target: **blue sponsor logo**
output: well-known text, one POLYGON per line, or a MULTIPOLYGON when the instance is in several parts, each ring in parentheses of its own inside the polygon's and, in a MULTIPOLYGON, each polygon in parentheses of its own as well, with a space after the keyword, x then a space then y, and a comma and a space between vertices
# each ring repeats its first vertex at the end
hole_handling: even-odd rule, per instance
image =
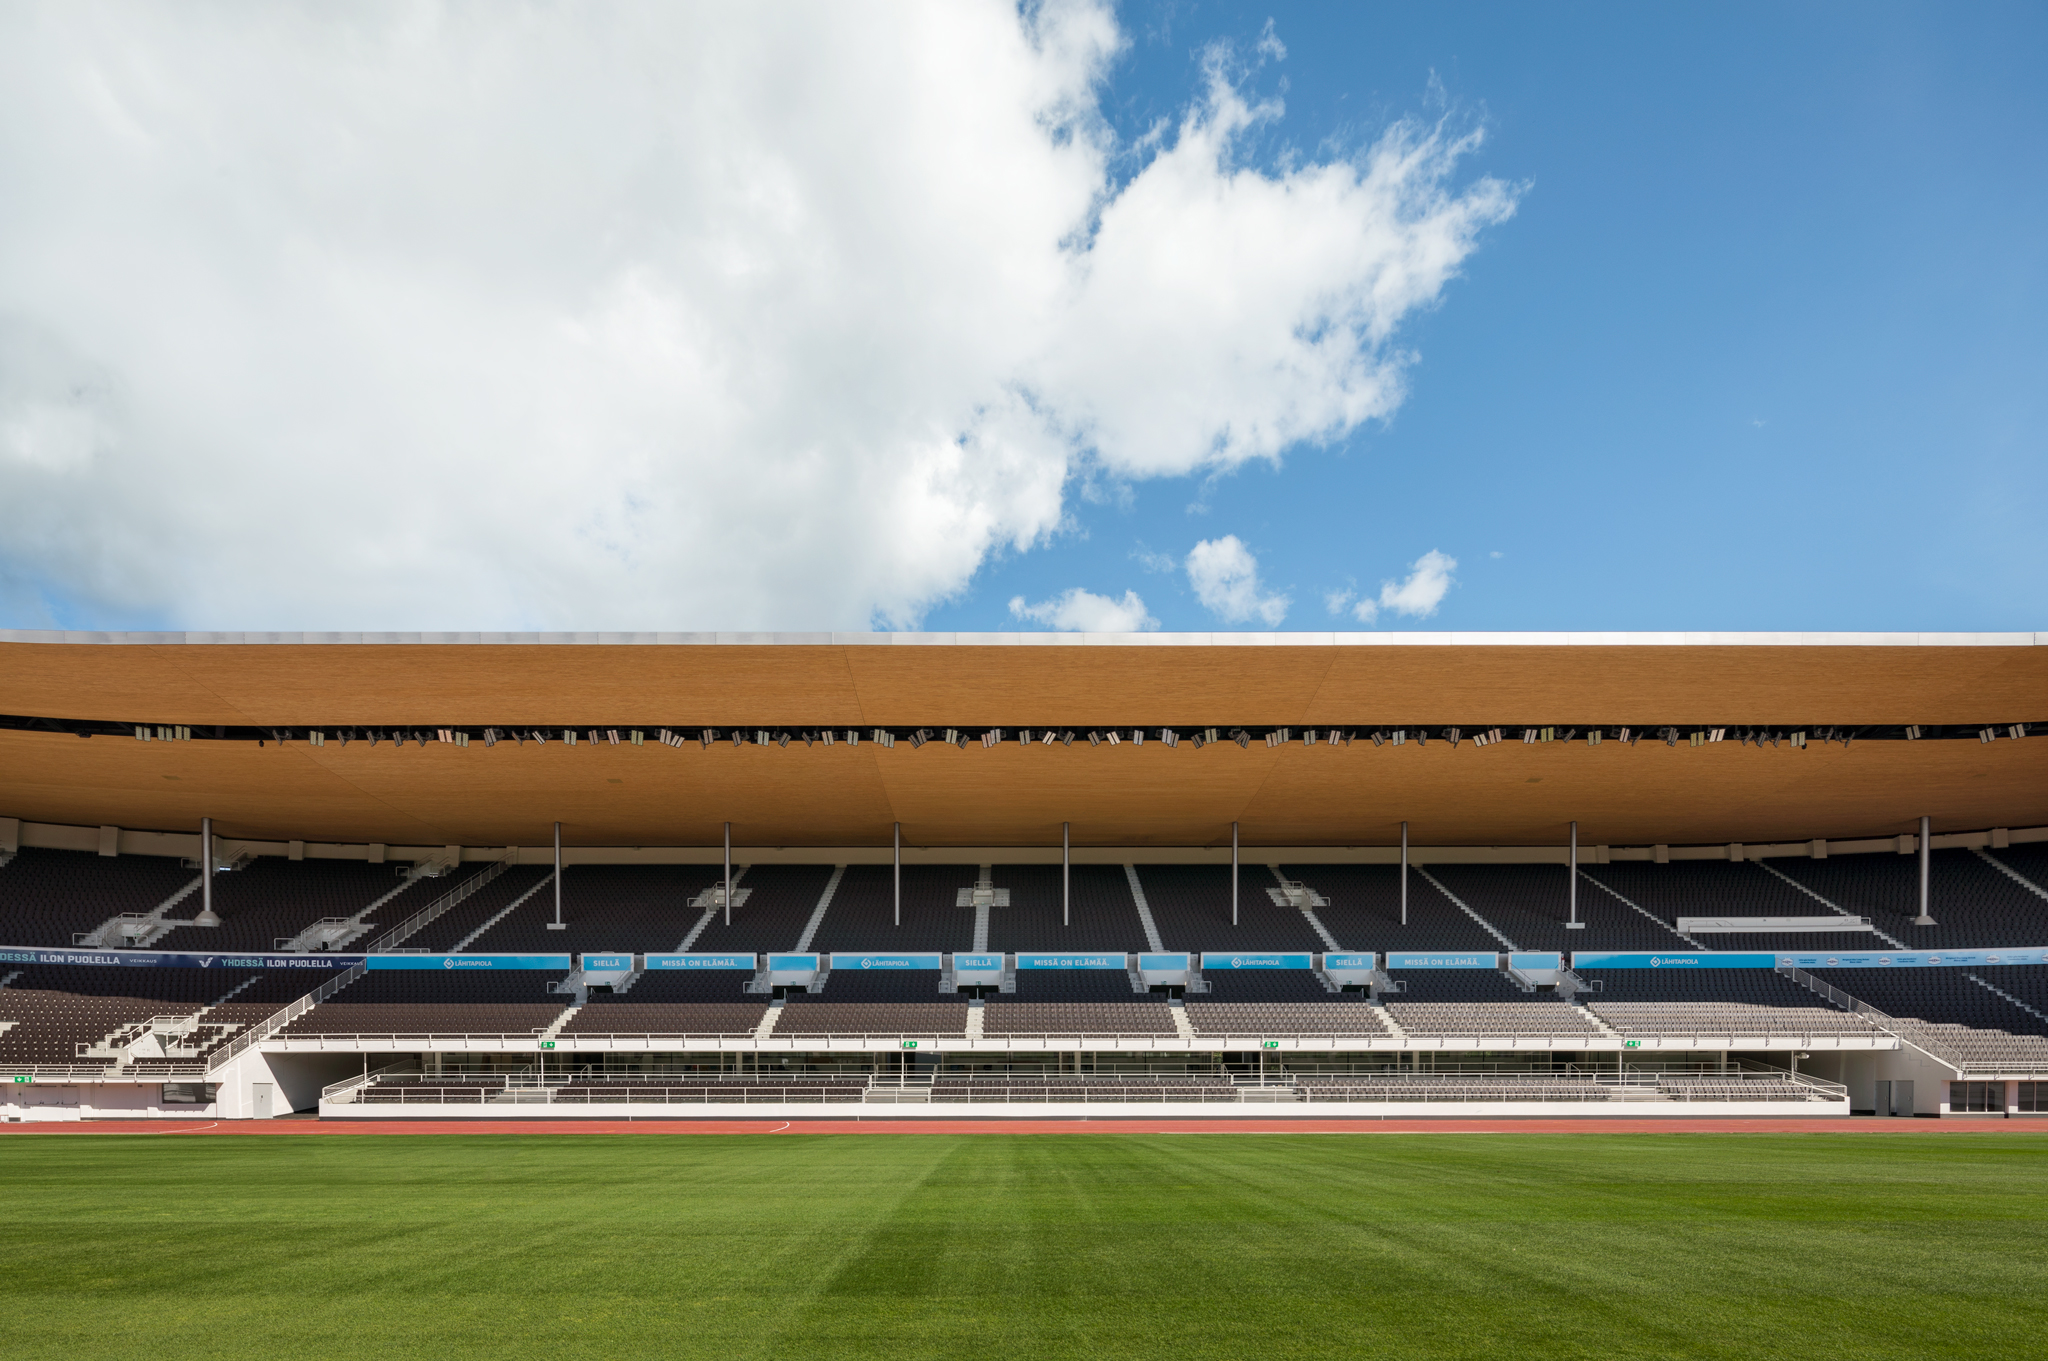
POLYGON ((833 969, 856 968, 867 970, 939 970, 944 966, 938 952, 918 953, 835 953, 831 956, 833 969))
MULTIPOLYGON (((1128 969, 1128 956, 1121 953, 1072 954, 1068 953, 1020 953, 1018 957, 1018 969, 1128 969)), ((1185 967, 1185 956, 1176 956, 1180 963, 1171 967, 1185 967)))
POLYGON ((687 954, 650 954, 646 956, 646 967, 650 970, 685 970, 702 969, 725 970, 755 970, 758 964, 757 956, 750 953, 691 953, 687 954))
POLYGON ((370 970, 423 970, 466 971, 489 970, 570 971, 571 960, 568 954, 524 954, 490 955, 475 954, 437 955, 381 954, 369 956, 365 962, 370 970))
POLYGON ((1572 953, 1573 968, 1648 969, 1693 969, 1776 968, 1779 958, 1776 954, 1755 952, 1697 952, 1681 954, 1582 952, 1572 953))
POLYGON ((1514 952, 1509 955, 1510 967, 1519 970, 1555 970, 1562 968, 1562 954, 1555 952, 1514 952))
POLYGON ((1497 953, 1487 952, 1442 953, 1434 952, 1388 952, 1387 969, 1498 969, 1499 957, 1497 953))
POLYGON ((1994 950, 1944 950, 1932 952, 1848 953, 1830 955, 1784 954, 1778 957, 1782 965, 1807 969, 1856 968, 1942 968, 2048 964, 2048 947, 2002 947, 1994 950))
POLYGON ((1137 956, 1139 969, 1143 972, 1163 972, 1186 971, 1190 964, 1190 956, 1185 953, 1142 953, 1137 956))
POLYGON ((1309 952, 1202 952, 1201 969, 1308 969, 1312 967, 1312 958, 1309 952))
POLYGON ((768 967, 774 972, 797 971, 817 971, 820 961, 820 956, 816 954, 770 954, 768 958, 768 967))

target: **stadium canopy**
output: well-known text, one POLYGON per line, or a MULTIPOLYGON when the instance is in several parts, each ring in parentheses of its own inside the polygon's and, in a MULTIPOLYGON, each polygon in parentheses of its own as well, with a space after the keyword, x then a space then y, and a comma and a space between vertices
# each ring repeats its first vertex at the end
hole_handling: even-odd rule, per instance
POLYGON ((225 836, 404 845, 542 845, 558 819, 576 846, 715 845, 729 820, 737 843, 757 847, 887 847, 896 823, 914 847, 1056 847, 1065 822, 1077 846, 1216 847, 1238 823, 1245 846, 1388 846, 1406 820, 1417 843, 1555 847, 1576 819, 1582 844, 1681 845, 1881 836, 1913 831, 1924 813, 1939 831, 2048 824, 2048 635, 1752 634, 101 634, 0 632, 0 815, 41 822, 188 832, 207 814, 225 836))

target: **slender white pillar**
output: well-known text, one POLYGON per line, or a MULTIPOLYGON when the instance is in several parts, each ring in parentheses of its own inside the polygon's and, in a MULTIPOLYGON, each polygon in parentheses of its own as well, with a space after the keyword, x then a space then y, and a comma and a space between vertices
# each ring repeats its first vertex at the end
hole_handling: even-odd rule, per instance
POLYGON ((211 817, 202 817, 200 852, 202 880, 202 909, 196 919, 197 923, 215 927, 221 923, 214 906, 215 855, 211 821, 211 817))
POLYGON ((1570 838, 1568 868, 1569 880, 1569 917, 1566 929, 1583 929, 1583 924, 1579 922, 1576 911, 1577 899, 1577 878, 1578 824, 1574 819, 1570 824, 1570 838))
POLYGON ((1918 864, 1919 914, 1913 925, 1936 925, 1931 915, 1930 889, 1931 869, 1931 818, 1923 815, 1919 821, 1918 852, 1918 864))
POLYGON ((901 909, 901 821, 894 823, 893 897, 894 905, 894 924, 900 927, 901 909))
POLYGON ((1062 892, 1063 926, 1070 925, 1070 823, 1062 822, 1062 892))
POLYGON ((1238 925, 1239 919, 1239 824, 1234 821, 1232 825, 1231 877, 1232 922, 1234 927, 1238 925))
POLYGON ((725 925, 731 926, 732 900, 731 840, 731 825, 729 821, 723 823, 724 847, 723 869, 724 873, 724 909, 725 925))
POLYGON ((554 875, 553 891, 554 903, 554 921, 548 929, 566 929, 562 920, 563 892, 563 866, 561 824, 558 820, 553 825, 554 875))
POLYGON ((1400 922, 1405 927, 1408 923, 1409 836, 1409 824, 1404 820, 1401 824, 1400 868, 1400 922))

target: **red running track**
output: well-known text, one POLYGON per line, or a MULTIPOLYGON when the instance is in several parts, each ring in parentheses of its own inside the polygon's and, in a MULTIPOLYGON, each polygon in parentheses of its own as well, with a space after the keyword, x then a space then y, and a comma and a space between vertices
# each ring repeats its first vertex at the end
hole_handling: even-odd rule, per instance
POLYGON ((761 1120, 365 1120, 323 1121, 310 1119, 190 1121, 146 1120, 103 1120, 0 1125, 0 1135, 88 1134, 205 1135, 671 1134, 700 1135, 823 1134, 1471 1134, 1892 1133, 1931 1134, 2048 1133, 2048 1121, 1827 1118, 1706 1118, 1690 1120, 1667 1118, 1444 1119, 1036 1120, 870 1120, 824 1119, 793 1122, 761 1120))

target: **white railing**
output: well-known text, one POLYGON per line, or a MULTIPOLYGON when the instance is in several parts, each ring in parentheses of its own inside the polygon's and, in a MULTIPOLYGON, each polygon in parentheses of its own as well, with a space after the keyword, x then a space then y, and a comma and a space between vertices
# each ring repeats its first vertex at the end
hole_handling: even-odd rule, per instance
POLYGON ((251 1027, 233 1041, 214 1053, 208 1061, 209 1069, 218 1070, 258 1041, 267 1038, 367 972, 366 965, 359 963, 323 983, 313 991, 291 1003, 265 1020, 251 1027))
POLYGON ((321 1101, 345 1103, 351 1094, 394 1072, 401 1064, 392 1064, 378 1069, 369 1070, 323 1087, 321 1094, 321 1101))
POLYGON ((367 952, 383 952, 389 950, 441 915, 482 889, 509 868, 510 861, 501 860, 465 880, 427 906, 377 937, 367 948, 367 952))

